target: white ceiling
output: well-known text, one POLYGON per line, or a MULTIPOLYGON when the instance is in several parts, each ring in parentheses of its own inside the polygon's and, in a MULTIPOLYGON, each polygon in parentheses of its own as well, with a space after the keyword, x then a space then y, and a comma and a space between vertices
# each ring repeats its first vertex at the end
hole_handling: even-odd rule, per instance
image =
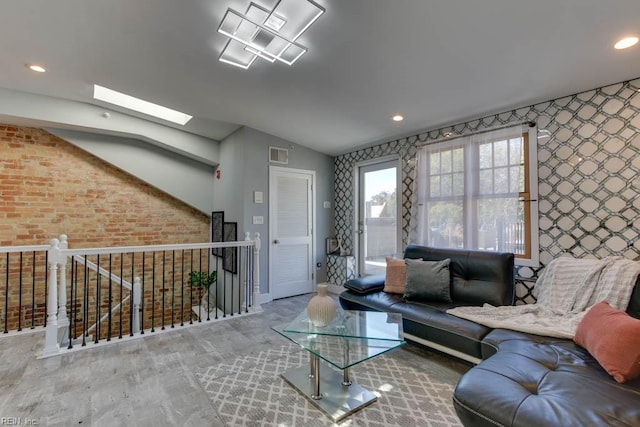
MULTIPOLYGON (((640 1, 636 0, 393 0, 316 0, 328 10, 298 41, 310 49, 294 66, 257 60, 248 71, 219 62, 217 58, 227 39, 216 31, 227 6, 244 12, 250 0, 3 0, 0 6, 0 87, 90 103, 94 83, 192 114, 194 118, 184 130, 220 141, 242 124, 334 156, 359 147, 482 116, 640 77, 640 46, 617 52, 611 46, 621 35, 640 32, 640 1), (42 63, 49 72, 39 75, 26 69, 25 63, 42 63), (400 125, 389 120, 396 111, 406 116, 400 125)), ((254 0, 269 7, 277 0, 254 0)))

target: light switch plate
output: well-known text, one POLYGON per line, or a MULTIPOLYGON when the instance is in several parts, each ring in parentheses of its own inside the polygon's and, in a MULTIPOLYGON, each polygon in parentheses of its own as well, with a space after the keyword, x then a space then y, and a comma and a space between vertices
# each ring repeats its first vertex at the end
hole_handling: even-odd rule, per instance
POLYGON ((324 201, 323 203, 323 207, 326 209, 330 209, 331 207, 331 202, 329 201, 324 201))
POLYGON ((254 191, 254 203, 259 204, 263 203, 263 192, 261 191, 254 191))
POLYGON ((264 223, 264 217, 262 216, 253 216, 253 224, 256 225, 260 225, 264 223))

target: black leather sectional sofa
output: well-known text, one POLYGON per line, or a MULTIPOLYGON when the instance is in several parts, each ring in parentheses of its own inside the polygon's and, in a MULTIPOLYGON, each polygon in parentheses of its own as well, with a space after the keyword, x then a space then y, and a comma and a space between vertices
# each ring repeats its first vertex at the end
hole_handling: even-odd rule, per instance
MULTIPOLYGON (((464 305, 512 305, 514 301, 514 258, 512 254, 408 246, 403 257, 435 261, 450 258, 452 303, 421 301, 404 301, 402 295, 384 293, 384 275, 354 279, 345 284, 346 290, 339 297, 344 309, 384 311, 402 313, 406 338, 477 364, 462 377, 456 387, 453 403, 460 420, 466 426, 640 426, 640 379, 621 384, 617 383, 588 352, 570 340, 539 336, 501 329, 493 329, 445 313, 448 308, 464 305)), ((640 319, 640 279, 634 290, 627 313, 640 319)))

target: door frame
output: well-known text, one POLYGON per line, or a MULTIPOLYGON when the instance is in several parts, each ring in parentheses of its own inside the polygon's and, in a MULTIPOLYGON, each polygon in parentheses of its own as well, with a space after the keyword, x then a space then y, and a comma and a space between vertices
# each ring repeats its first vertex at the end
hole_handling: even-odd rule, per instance
POLYGON ((402 158, 398 155, 389 155, 355 163, 353 172, 354 192, 353 206, 354 210, 353 226, 352 241, 354 242, 353 253, 356 259, 356 272, 358 276, 362 276, 364 271, 362 265, 364 261, 360 257, 361 246, 359 228, 359 223, 361 211, 360 206, 360 197, 362 186, 360 179, 360 172, 361 168, 384 163, 396 161, 396 216, 397 220, 396 241, 396 251, 399 255, 403 253, 402 242, 402 225, 403 221, 402 212, 403 199, 402 182, 403 177, 402 158))
POLYGON ((309 206, 311 217, 311 254, 309 262, 309 267, 311 272, 312 290, 316 280, 315 264, 316 254, 316 171, 303 169, 291 168, 269 165, 269 180, 268 184, 269 188, 269 204, 268 208, 269 214, 268 237, 268 260, 269 282, 268 287, 271 300, 273 297, 273 270, 274 257, 271 250, 272 244, 272 237, 274 233, 273 226, 275 218, 272 214, 272 209, 275 209, 275 204, 273 198, 273 194, 271 187, 274 181, 274 174, 277 172, 287 172, 304 174, 311 177, 311 192, 309 206))

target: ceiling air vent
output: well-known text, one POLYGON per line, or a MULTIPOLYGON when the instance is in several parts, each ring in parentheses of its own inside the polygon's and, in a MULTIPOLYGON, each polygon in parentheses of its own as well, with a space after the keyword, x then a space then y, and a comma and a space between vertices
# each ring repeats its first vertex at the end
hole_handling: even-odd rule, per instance
POLYGON ((283 148, 275 147, 269 147, 269 161, 275 163, 288 164, 288 150, 283 148))

